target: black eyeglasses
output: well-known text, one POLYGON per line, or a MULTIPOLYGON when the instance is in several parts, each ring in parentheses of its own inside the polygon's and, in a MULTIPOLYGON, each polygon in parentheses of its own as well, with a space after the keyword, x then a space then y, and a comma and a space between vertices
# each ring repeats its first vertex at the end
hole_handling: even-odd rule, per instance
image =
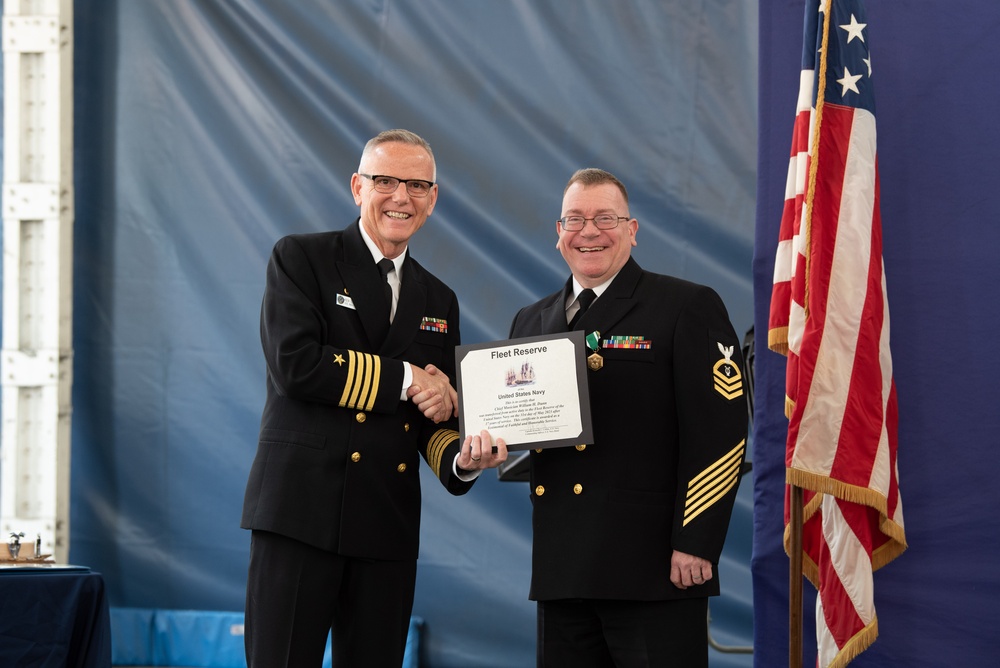
POLYGON ((374 189, 378 192, 385 194, 390 194, 395 192, 401 182, 405 184, 407 192, 411 197, 423 197, 427 196, 434 185, 434 182, 417 179, 400 179, 395 177, 383 175, 372 175, 359 173, 359 176, 372 180, 374 189))
POLYGON ((585 227, 586 221, 592 220, 597 228, 604 230, 616 228, 621 220, 629 220, 629 218, 610 214, 603 214, 590 218, 586 218, 582 216, 566 216, 558 220, 565 231, 580 231, 585 227))

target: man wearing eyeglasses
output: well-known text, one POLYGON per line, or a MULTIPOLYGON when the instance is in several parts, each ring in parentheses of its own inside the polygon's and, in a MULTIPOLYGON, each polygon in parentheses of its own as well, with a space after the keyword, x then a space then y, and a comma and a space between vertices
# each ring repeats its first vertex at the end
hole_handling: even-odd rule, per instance
POLYGON ((266 364, 266 396, 257 451, 246 488, 241 527, 252 530, 247 590, 245 636, 248 667, 321 666, 327 635, 332 630, 333 665, 389 667, 402 664, 413 599, 420 520, 419 464, 421 456, 448 491, 459 496, 470 489, 481 469, 498 466, 506 457, 505 449, 483 452, 479 438, 458 442, 454 378, 455 348, 460 342, 458 302, 453 291, 408 255, 407 244, 433 211, 438 195, 434 157, 426 140, 407 130, 388 130, 368 141, 350 187, 361 216, 342 231, 287 236, 276 243, 268 265, 261 317, 261 336, 266 364))
POLYGON ((533 562, 530 598, 538 602, 538 665, 548 667, 707 666, 707 597, 719 594, 717 567, 737 489, 747 436, 747 416, 741 374, 740 345, 720 297, 708 287, 643 270, 631 256, 639 224, 630 214, 626 187, 610 173, 595 168, 576 171, 565 188, 556 246, 573 273, 561 290, 517 312, 509 334, 514 338, 580 329, 587 333, 588 380, 595 443, 530 452, 530 481, 533 510, 533 562))

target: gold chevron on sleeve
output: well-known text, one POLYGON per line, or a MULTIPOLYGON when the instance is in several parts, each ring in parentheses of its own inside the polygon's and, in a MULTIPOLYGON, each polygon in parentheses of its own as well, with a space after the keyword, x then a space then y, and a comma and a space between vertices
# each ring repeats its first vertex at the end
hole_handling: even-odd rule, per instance
POLYGON ((745 447, 745 438, 739 444, 701 472, 689 482, 685 504, 685 510, 683 524, 685 526, 713 505, 735 486, 739 478, 741 464, 745 447))
POLYGON ((727 358, 718 361, 713 368, 714 388, 720 395, 729 400, 735 399, 743 395, 743 391, 742 376, 738 368, 727 358))
POLYGON ((347 375, 342 396, 339 403, 341 407, 355 408, 363 410, 371 410, 374 405, 379 386, 381 367, 381 361, 378 356, 349 350, 347 375))
POLYGON ((446 449, 449 445, 457 440, 459 436, 458 432, 448 429, 440 429, 433 434, 428 445, 426 459, 435 476, 440 477, 441 460, 446 449))

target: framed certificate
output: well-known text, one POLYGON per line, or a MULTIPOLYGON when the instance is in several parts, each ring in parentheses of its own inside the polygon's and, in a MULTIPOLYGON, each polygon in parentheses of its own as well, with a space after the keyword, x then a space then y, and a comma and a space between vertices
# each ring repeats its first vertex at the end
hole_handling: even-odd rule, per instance
POLYGON ((456 350, 457 380, 461 439, 485 429, 495 438, 503 438, 510 451, 567 446, 593 443, 586 364, 584 331, 562 333, 498 341, 490 343, 459 346, 456 350))

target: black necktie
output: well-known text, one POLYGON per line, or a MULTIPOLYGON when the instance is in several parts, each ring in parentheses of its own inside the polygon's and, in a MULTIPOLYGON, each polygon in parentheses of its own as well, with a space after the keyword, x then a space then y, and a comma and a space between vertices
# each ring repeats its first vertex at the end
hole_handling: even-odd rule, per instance
POLYGON ((393 297, 392 289, 388 281, 388 274, 392 271, 394 271, 394 264, 391 259, 384 258, 377 263, 377 264, 383 280, 383 287, 389 314, 389 320, 391 320, 393 297))
POLYGON ((577 324, 583 315, 589 308, 592 303, 596 298, 596 295, 593 290, 586 288, 578 295, 577 300, 579 303, 579 309, 570 322, 567 328, 571 331, 574 330, 577 324))

